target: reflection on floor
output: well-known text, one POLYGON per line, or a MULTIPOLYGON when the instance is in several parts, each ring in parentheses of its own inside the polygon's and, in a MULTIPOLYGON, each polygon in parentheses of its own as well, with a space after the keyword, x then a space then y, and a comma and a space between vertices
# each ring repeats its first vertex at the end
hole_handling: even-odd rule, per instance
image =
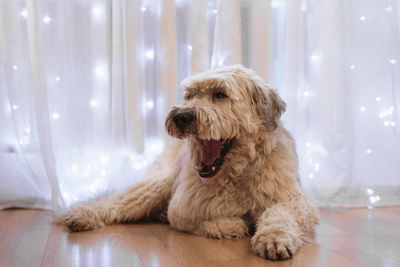
POLYGON ((178 232, 169 226, 155 223, 146 223, 115 225, 91 232, 71 233, 64 227, 49 225, 52 215, 49 211, 21 210, 22 209, 0 211, 0 266, 208 266, 312 266, 400 266, 400 207, 369 209, 353 209, 341 212, 321 211, 321 224, 318 228, 316 241, 301 248, 290 261, 278 262, 266 261, 252 254, 249 248, 249 238, 233 240, 213 240, 178 232))

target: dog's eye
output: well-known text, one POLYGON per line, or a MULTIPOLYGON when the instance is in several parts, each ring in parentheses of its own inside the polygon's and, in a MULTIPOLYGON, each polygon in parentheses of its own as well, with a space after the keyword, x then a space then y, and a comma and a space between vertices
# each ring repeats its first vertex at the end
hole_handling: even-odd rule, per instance
POLYGON ((194 93, 190 93, 186 94, 184 98, 186 99, 184 100, 190 100, 194 97, 194 93))
POLYGON ((227 98, 228 97, 225 93, 221 92, 217 92, 213 94, 213 97, 219 99, 227 98))

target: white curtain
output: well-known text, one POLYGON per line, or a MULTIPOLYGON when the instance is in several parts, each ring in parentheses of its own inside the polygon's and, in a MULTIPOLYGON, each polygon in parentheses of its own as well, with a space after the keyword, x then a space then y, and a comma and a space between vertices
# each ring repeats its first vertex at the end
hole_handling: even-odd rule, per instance
POLYGON ((239 63, 254 69, 280 93, 288 105, 283 121, 297 141, 302 185, 311 201, 316 205, 337 207, 391 205, 400 204, 400 131, 399 127, 400 75, 399 2, 395 0, 380 1, 370 0, 285 1, 243 0, 91 0, 0 0, 0 208, 16 206, 59 209, 102 193, 124 188, 140 179, 146 168, 163 149, 166 137, 163 126, 166 111, 181 99, 180 81, 191 74, 218 66, 239 63))

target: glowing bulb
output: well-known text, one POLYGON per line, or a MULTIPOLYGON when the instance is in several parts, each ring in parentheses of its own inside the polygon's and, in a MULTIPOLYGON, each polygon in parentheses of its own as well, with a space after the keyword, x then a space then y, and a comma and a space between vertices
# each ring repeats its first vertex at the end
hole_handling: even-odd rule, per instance
POLYGON ((370 196, 369 199, 370 203, 373 204, 379 201, 380 199, 380 197, 378 196, 370 196))
POLYGON ((307 11, 307 4, 304 0, 302 3, 301 9, 303 12, 307 11))
POLYGON ((149 109, 152 109, 154 105, 154 102, 152 101, 148 101, 147 100, 146 105, 149 109))
POLYGON ((145 58, 152 59, 154 58, 154 51, 152 50, 148 50, 145 55, 147 57, 145 58))
POLYGON ((52 115, 53 120, 58 120, 60 118, 60 114, 56 112, 55 111, 52 115))
POLYGON ((384 126, 389 126, 389 121, 384 121, 384 126))
POLYGON ((367 109, 363 106, 361 106, 360 109, 361 112, 363 112, 367 109))
POLYGON ((14 70, 17 70, 18 68, 15 64, 13 67, 14 70))
POLYGON ((374 191, 372 190, 374 189, 368 188, 367 187, 366 191, 368 195, 372 195, 374 191))
POLYGON ((391 126, 396 126, 396 122, 393 121, 391 122, 390 123, 391 126))
POLYGON ((392 12, 392 8, 393 7, 389 6, 385 8, 385 10, 390 12, 391 10, 392 12))
POLYGON ((19 108, 18 105, 14 105, 13 104, 12 109, 17 110, 19 108))
POLYGON ((309 163, 312 163, 313 160, 310 158, 308 160, 309 163))
POLYGON ((78 166, 75 164, 74 163, 71 167, 72 170, 75 171, 78 169, 78 166))
POLYGON ((277 0, 272 0, 270 4, 272 8, 279 8, 281 5, 279 1, 277 0))
POLYGON ((214 14, 217 14, 218 12, 217 8, 216 10, 215 8, 213 11, 214 14))
POLYGON ((99 7, 93 7, 91 10, 93 15, 96 15, 94 16, 99 17, 102 13, 102 9, 99 7))
POLYGON ((310 179, 313 179, 314 177, 314 173, 311 173, 309 176, 310 179))
POLYGON ((47 15, 44 17, 43 18, 43 22, 47 24, 49 24, 52 20, 52 18, 47 15))
POLYGON ((192 50, 194 48, 190 45, 187 46, 189 50, 192 50))
POLYGON ((223 66, 223 60, 219 60, 218 63, 219 66, 223 66))
POLYGON ((96 107, 98 104, 97 100, 96 99, 92 99, 90 102, 90 104, 92 107, 96 107))
POLYGON ((24 131, 26 131, 24 132, 28 134, 32 131, 31 130, 30 126, 27 126, 24 131))
POLYGON ((306 147, 309 147, 307 148, 311 147, 311 143, 307 142, 306 145, 306 147))
POLYGON ((366 150, 365 151, 366 154, 371 154, 372 153, 372 149, 368 149, 366 150))
POLYGON ((364 16, 362 16, 359 18, 361 21, 365 21, 366 19, 366 17, 364 16))
POLYGON ((353 65, 350 65, 350 69, 355 69, 355 65, 351 64, 353 65))
POLYGON ((146 6, 142 6, 141 11, 144 12, 147 10, 146 6))
POLYGON ((309 92, 307 91, 306 91, 302 94, 305 96, 309 96, 309 92))
POLYGON ((315 164, 314 170, 316 171, 319 171, 320 167, 320 165, 318 162, 316 163, 315 164))
POLYGON ((396 60, 395 59, 391 59, 390 62, 392 64, 396 64, 396 60))
POLYGON ((55 79, 56 81, 60 81, 60 77, 58 75, 55 79))
POLYGON ((25 18, 26 18, 28 14, 26 9, 24 9, 24 10, 20 12, 20 15, 24 17, 25 18))
POLYGON ((98 66, 98 67, 95 68, 95 72, 97 76, 101 76, 105 74, 105 71, 103 67, 98 66))
POLYGON ((381 97, 376 97, 376 100, 377 102, 381 102, 382 98, 381 100, 381 97))
POLYGON ((317 61, 319 58, 319 56, 315 54, 313 54, 312 56, 311 54, 311 58, 313 61, 317 61))

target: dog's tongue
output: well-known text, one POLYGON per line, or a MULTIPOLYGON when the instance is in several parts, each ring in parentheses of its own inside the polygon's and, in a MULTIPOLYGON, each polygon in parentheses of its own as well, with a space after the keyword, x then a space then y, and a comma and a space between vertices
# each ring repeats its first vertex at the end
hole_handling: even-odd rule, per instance
POLYGON ((206 165, 208 166, 212 164, 216 159, 220 157, 222 143, 221 141, 213 140, 205 140, 204 142, 202 154, 202 162, 206 165))

